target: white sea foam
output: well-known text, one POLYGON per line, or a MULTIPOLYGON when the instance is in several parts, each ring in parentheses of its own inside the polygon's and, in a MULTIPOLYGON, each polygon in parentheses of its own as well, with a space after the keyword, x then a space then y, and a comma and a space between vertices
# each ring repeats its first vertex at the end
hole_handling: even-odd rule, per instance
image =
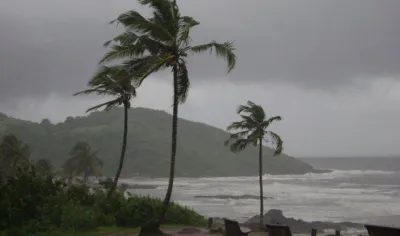
MULTIPOLYGON (((273 208, 282 210, 286 216, 298 218, 309 221, 316 220, 337 221, 370 222, 380 217, 395 215, 400 215, 400 185, 388 184, 367 184, 371 181, 378 180, 382 182, 383 177, 390 179, 391 175, 396 176, 400 174, 392 171, 360 170, 334 170, 330 173, 298 175, 264 175, 264 196, 273 197, 264 201, 266 210, 273 208)), ((207 216, 225 216, 243 221, 257 214, 259 209, 259 200, 245 199, 193 198, 197 195, 213 196, 218 195, 230 195, 234 196, 247 195, 259 196, 258 177, 222 177, 218 178, 177 178, 174 185, 173 200, 190 207, 207 216)), ((164 197, 167 186, 167 179, 141 179, 126 179, 126 183, 135 184, 156 185, 157 189, 145 189, 131 190, 136 194, 164 197)))

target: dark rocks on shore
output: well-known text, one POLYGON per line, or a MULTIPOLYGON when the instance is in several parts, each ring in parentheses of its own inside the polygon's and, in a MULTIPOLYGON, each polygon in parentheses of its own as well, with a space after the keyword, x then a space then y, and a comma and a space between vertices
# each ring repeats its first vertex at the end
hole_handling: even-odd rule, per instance
MULTIPOLYGON (((286 225, 290 227, 292 233, 310 233, 312 229, 316 229, 319 231, 330 229, 339 230, 346 230, 352 228, 363 228, 363 225, 355 223, 347 222, 342 222, 338 223, 317 221, 310 222, 304 221, 300 219, 288 218, 284 216, 282 211, 278 209, 270 209, 264 216, 264 224, 275 224, 286 225)), ((259 227, 259 217, 258 215, 251 218, 242 225, 252 229, 259 227)))
MULTIPOLYGON (((193 197, 196 198, 213 199, 233 199, 237 200, 242 199, 251 199, 258 200, 261 198, 258 196, 254 195, 250 195, 244 194, 246 195, 197 195, 193 197)), ((263 199, 274 199, 271 197, 263 197, 263 199)))

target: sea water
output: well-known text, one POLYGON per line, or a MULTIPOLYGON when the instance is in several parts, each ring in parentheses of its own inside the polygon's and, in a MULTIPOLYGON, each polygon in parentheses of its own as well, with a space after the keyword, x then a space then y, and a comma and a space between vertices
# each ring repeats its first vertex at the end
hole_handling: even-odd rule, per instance
MULTIPOLYGON (((392 158, 351 158, 347 159, 337 158, 322 159, 304 159, 317 168, 327 168, 332 169, 332 173, 296 175, 264 175, 264 196, 269 198, 264 201, 265 213, 270 209, 281 209, 286 217, 293 217, 308 221, 330 221, 334 222, 347 221, 359 223, 369 223, 396 226, 400 226, 400 159, 392 158)), ((196 198, 196 196, 203 195, 211 196, 224 195, 238 196, 243 195, 259 195, 258 176, 250 177, 191 178, 176 178, 172 197, 174 201, 187 206, 208 217, 228 217, 242 222, 259 213, 259 199, 244 199, 196 198)), ((130 190, 133 194, 148 195, 163 198, 167 187, 167 179, 153 179, 136 178, 123 180, 124 183, 154 185, 155 189, 144 189, 130 190)), ((351 232, 355 234, 360 232, 351 232)))

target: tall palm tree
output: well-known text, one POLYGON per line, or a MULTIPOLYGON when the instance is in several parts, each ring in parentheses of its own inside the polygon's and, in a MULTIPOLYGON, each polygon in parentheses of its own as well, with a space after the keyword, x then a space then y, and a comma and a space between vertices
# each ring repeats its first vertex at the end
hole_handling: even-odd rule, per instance
POLYGON ((178 105, 186 101, 190 84, 187 66, 187 58, 189 53, 194 54, 214 50, 217 56, 226 60, 228 65, 228 73, 234 68, 236 63, 236 57, 234 53, 234 47, 232 42, 219 43, 215 41, 195 46, 191 44, 190 31, 200 23, 190 16, 182 16, 177 5, 176 0, 138 0, 139 3, 145 6, 150 6, 153 14, 148 18, 146 18, 136 11, 132 10, 119 15, 117 19, 111 22, 123 25, 126 29, 123 33, 117 36, 112 40, 105 43, 105 46, 110 47, 110 51, 103 57, 102 62, 124 59, 122 64, 135 72, 135 76, 138 86, 151 74, 168 68, 172 69, 173 79, 173 108, 171 154, 170 169, 168 186, 160 216, 161 221, 164 217, 169 204, 172 192, 174 177, 177 140, 178 112, 178 105))
POLYGON ((123 166, 126 151, 128 127, 128 110, 131 106, 130 100, 136 96, 136 90, 132 83, 132 75, 122 67, 118 66, 109 67, 105 66, 102 66, 92 79, 89 81, 88 86, 91 88, 77 93, 74 95, 85 94, 89 94, 106 95, 115 97, 113 100, 100 104, 88 109, 87 112, 102 108, 103 108, 107 111, 116 106, 123 105, 124 109, 124 126, 122 146, 118 168, 114 179, 113 184, 109 190, 108 197, 109 199, 116 188, 123 166))
POLYGON ((4 136, 2 143, 0 145, 0 166, 1 178, 3 179, 10 176, 15 176, 19 168, 23 168, 30 167, 30 163, 29 159, 30 155, 30 150, 29 146, 21 141, 13 134, 9 134, 4 136))
POLYGON ((70 153, 70 157, 68 161, 71 167, 77 175, 83 175, 83 179, 85 184, 90 176, 100 176, 100 169, 103 165, 103 162, 97 156, 97 151, 92 151, 91 147, 87 143, 83 142, 78 142, 72 149, 70 153))
POLYGON ((274 121, 280 121, 282 118, 278 116, 267 118, 263 108, 259 105, 257 105, 248 100, 247 105, 240 105, 237 110, 237 112, 243 120, 234 122, 228 126, 227 131, 237 130, 237 132, 230 135, 230 138, 224 144, 230 146, 231 151, 235 152, 239 152, 245 149, 248 145, 259 146, 259 176, 260 198, 260 227, 263 228, 263 189, 262 174, 263 176, 262 152, 263 142, 271 142, 276 145, 274 155, 278 155, 282 152, 283 146, 283 142, 279 135, 271 131, 267 130, 274 121))

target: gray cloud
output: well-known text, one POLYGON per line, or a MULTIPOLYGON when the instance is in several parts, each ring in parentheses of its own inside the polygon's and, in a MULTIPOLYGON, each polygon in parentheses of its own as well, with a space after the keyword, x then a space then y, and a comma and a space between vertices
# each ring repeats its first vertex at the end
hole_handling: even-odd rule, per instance
MULTIPOLYGON (((400 12, 400 2, 393 0, 379 1, 367 0, 330 2, 322 1, 250 1, 222 0, 216 1, 205 0, 201 1, 179 1, 183 12, 195 17, 202 23, 194 32, 195 42, 206 42, 211 39, 224 40, 234 40, 237 46, 238 64, 237 69, 228 77, 233 81, 246 83, 254 81, 276 80, 287 81, 310 87, 325 87, 351 83, 353 78, 360 77, 365 78, 387 76, 397 76, 400 71, 400 29, 397 25, 397 17, 400 12)), ((138 6, 135 1, 120 0, 111 2, 103 0, 71 1, 66 2, 43 0, 30 1, 24 0, 13 1, 3 0, 0 4, 0 100, 11 99, 22 95, 47 94, 51 92, 70 94, 82 88, 95 69, 98 60, 103 53, 102 43, 118 31, 106 23, 119 13, 138 6)), ((191 76, 194 81, 199 77, 205 78, 225 75, 223 64, 206 55, 191 59, 191 76)))
MULTIPOLYGON (((215 39, 219 41, 234 40, 237 48, 238 62, 237 69, 227 76, 224 69, 225 64, 206 55, 190 58, 190 73, 193 84, 188 102, 180 109, 182 117, 211 124, 223 128, 236 118, 235 107, 249 99, 262 104, 269 115, 282 115, 285 119, 275 128, 285 139, 285 149, 289 154, 306 156, 395 155, 400 153, 400 147, 394 141, 400 138, 398 105, 400 101, 400 29, 397 24, 400 7, 400 0, 386 0, 322 1, 318 0, 298 1, 281 0, 277 1, 203 0, 178 0, 183 13, 193 16, 202 23, 193 32, 194 43, 200 43, 215 39)), ((0 0, 0 111, 21 118, 35 120, 50 118, 54 121, 62 121, 66 116, 83 115, 86 108, 99 102, 99 98, 70 97, 73 93, 82 90, 97 66, 98 60, 105 51, 102 44, 120 30, 107 24, 120 13, 138 6, 135 0, 69 0, 0 0)), ((163 74, 158 74, 144 84, 133 104, 137 106, 142 106, 170 111, 172 88, 163 74)))

